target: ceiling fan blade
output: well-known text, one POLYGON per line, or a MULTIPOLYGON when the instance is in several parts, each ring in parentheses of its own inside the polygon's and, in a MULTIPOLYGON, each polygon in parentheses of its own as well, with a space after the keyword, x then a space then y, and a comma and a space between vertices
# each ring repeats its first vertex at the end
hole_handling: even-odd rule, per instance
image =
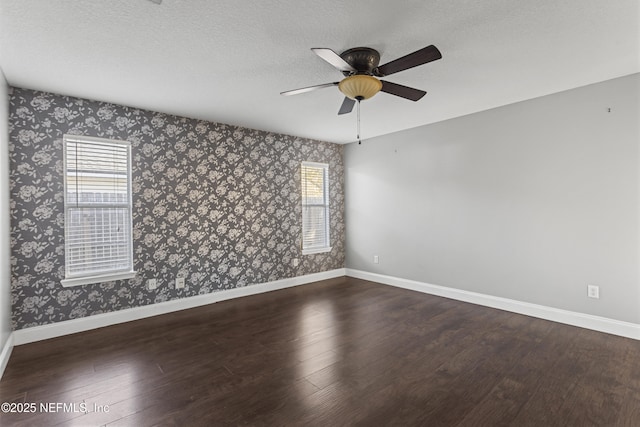
POLYGON ((342 104, 338 113, 338 115, 348 114, 349 113, 353 110, 354 105, 356 101, 350 98, 346 97, 345 98, 342 104))
POLYGON ((426 47, 378 67, 374 70, 374 74, 380 77, 386 76, 430 62, 443 58, 440 52, 434 45, 431 45, 426 47))
POLYGON ((329 87, 337 86, 340 82, 332 82, 334 83, 329 83, 318 85, 303 88, 282 92, 280 93, 281 95, 286 96, 295 95, 299 94, 313 91, 324 88, 329 87))
POLYGON ((417 101, 423 97, 426 93, 426 91, 421 90, 393 83, 386 81, 382 81, 382 87, 381 91, 407 99, 414 101, 417 101))
POLYGON ((337 53, 332 50, 328 48, 312 48, 311 50, 317 55, 340 71, 343 72, 357 72, 357 70, 349 64, 341 57, 337 53))

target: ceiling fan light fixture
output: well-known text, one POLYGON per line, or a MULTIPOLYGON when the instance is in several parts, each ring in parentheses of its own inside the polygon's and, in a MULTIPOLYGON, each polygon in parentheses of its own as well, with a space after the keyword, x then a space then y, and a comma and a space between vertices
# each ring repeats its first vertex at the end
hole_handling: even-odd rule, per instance
POLYGON ((382 82, 376 78, 372 76, 361 74, 357 74, 344 78, 338 85, 339 90, 346 96, 355 100, 362 100, 370 98, 379 92, 382 88, 382 82))

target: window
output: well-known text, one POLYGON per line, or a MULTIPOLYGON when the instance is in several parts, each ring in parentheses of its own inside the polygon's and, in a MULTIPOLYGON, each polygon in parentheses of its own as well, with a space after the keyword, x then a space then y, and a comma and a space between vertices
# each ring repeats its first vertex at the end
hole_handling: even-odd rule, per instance
POLYGON ((327 164, 303 162, 301 167, 302 209, 303 216, 302 225, 303 238, 302 251, 303 254, 309 254, 327 252, 331 250, 329 238, 329 215, 328 166, 327 164))
POLYGON ((62 282, 63 286, 72 286, 134 277, 132 250, 132 218, 130 146, 129 142, 70 135, 65 135, 63 139, 64 145, 65 223, 65 278, 62 282))

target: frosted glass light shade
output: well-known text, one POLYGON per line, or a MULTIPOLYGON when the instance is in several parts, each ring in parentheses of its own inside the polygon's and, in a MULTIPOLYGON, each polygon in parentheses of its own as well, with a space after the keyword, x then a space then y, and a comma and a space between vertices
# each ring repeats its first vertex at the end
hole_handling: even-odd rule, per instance
POLYGON ((382 82, 376 78, 368 75, 353 75, 348 77, 347 77, 340 82, 338 86, 339 90, 348 97, 352 99, 367 99, 378 93, 382 87, 382 82))

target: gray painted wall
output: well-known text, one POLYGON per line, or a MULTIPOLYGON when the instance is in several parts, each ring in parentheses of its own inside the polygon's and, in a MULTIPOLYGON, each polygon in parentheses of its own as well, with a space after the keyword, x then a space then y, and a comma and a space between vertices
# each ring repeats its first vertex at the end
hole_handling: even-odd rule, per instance
POLYGON ((111 104, 15 88, 10 103, 10 156, 13 326, 18 329, 266 282, 344 267, 343 174, 343 147, 339 145, 157 113, 111 104), (59 284, 64 275, 63 137, 65 133, 129 140, 132 144, 134 256, 135 279, 64 288, 59 284), (329 163, 332 252, 301 256, 301 219, 300 166, 302 161, 329 163), (177 276, 186 277, 185 289, 175 289, 174 284, 177 276), (152 278, 158 279, 158 289, 147 290, 146 281, 152 278), (296 257, 301 261, 296 267, 293 262, 296 257))
POLYGON ((365 141, 362 145, 350 144, 345 151, 345 177, 347 248, 346 267, 636 323, 640 322, 639 248, 640 236, 639 215, 640 73, 365 141), (600 300, 587 298, 587 284, 600 285, 600 300), (373 264, 373 255, 379 255, 380 264, 373 264))
POLYGON ((1 69, 0 71, 0 351, 2 350, 11 332, 10 253, 9 189, 9 148, 8 133, 9 99, 8 90, 9 88, 1 69))

